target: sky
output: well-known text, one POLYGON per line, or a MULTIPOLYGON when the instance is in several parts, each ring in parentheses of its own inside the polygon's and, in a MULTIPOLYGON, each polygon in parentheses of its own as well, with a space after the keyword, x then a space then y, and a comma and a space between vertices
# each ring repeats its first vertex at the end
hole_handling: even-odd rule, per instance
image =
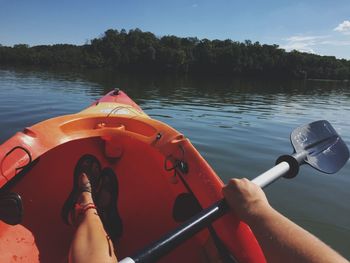
POLYGON ((254 42, 258 41, 262 44, 276 44, 288 51, 295 49, 301 51, 350 59, 350 0, 287 0, 247 0, 243 1, 229 0, 142 0, 110 0, 106 1, 80 0, 0 0, 0 44, 10 46, 17 44, 26 44, 32 45, 65 43, 74 44, 83 44, 92 39, 101 36, 107 29, 128 30, 138 28, 144 31, 149 31, 160 37, 166 35, 175 35, 181 37, 193 37, 226 40, 243 41, 248 39, 254 42))

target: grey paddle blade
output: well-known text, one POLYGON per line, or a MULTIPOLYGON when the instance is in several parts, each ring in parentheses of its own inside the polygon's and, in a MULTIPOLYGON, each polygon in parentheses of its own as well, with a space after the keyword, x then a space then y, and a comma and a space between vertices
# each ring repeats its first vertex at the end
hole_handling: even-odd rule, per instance
POLYGON ((321 120, 296 128, 291 134, 291 141, 296 153, 300 153, 307 152, 305 162, 317 169, 325 173, 334 173, 343 167, 349 158, 349 150, 344 142, 328 121, 321 120))

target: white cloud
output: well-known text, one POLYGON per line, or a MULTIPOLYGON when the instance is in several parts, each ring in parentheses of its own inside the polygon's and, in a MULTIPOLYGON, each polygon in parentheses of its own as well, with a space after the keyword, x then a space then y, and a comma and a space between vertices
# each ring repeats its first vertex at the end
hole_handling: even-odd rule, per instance
POLYGON ((345 20, 332 30, 333 32, 328 32, 327 35, 295 35, 282 39, 281 38, 280 47, 286 50, 286 51, 297 50, 301 52, 314 53, 322 55, 333 55, 340 58, 350 59, 350 48, 349 50, 350 42, 350 20, 345 20), (342 33, 341 34, 335 33, 336 32, 342 33))
POLYGON ((324 40, 326 41, 322 41, 318 44, 326 45, 341 46, 349 46, 350 44, 350 39, 349 41, 345 40, 324 40))
POLYGON ((334 27, 334 31, 340 32, 347 35, 350 35, 350 21, 346 20, 341 23, 335 28, 334 27))
POLYGON ((314 41, 318 39, 321 39, 329 37, 327 36, 294 36, 287 38, 284 40, 290 41, 297 42, 314 41))
POLYGON ((314 49, 313 47, 319 44, 326 39, 330 37, 328 36, 303 36, 297 35, 299 36, 292 36, 288 38, 282 39, 287 42, 280 47, 288 51, 293 50, 297 50, 302 52, 315 53, 314 49))
POLYGON ((350 46, 350 39, 346 36, 342 36, 340 37, 333 34, 329 35, 297 35, 282 39, 283 41, 279 46, 287 51, 296 50, 302 52, 313 53, 323 55, 333 55, 339 58, 343 58, 350 59, 350 55, 348 47, 350 46))

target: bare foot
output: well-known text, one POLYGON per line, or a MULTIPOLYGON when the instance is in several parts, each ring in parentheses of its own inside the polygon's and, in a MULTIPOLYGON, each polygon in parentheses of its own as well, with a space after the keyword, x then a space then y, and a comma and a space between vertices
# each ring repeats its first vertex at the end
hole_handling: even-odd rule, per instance
POLYGON ((76 221, 79 211, 84 213, 87 212, 91 212, 88 210, 96 210, 90 207, 95 207, 94 203, 96 193, 99 191, 100 186, 100 182, 101 166, 98 160, 94 156, 90 155, 85 155, 80 158, 74 170, 73 183, 73 188, 63 206, 61 210, 61 216, 64 222, 68 225, 76 225, 76 221), (84 204, 89 204, 89 209, 88 207, 84 208, 84 204))
POLYGON ((92 196, 92 188, 89 179, 85 173, 82 173, 79 177, 79 184, 78 182, 80 195, 78 198, 77 203, 81 205, 87 204, 90 203, 94 203, 92 196))
POLYGON ((78 222, 78 224, 82 221, 86 214, 91 214, 89 213, 97 214, 97 212, 92 195, 92 188, 89 179, 85 173, 82 173, 79 177, 79 183, 78 181, 79 190, 79 194, 74 212, 75 213, 71 215, 72 217, 72 222, 78 222))

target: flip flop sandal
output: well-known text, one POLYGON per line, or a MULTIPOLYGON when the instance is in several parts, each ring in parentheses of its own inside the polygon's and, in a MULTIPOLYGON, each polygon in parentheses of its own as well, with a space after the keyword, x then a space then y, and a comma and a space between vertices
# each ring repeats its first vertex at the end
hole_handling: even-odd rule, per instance
POLYGON ((88 154, 81 157, 77 163, 75 167, 73 178, 73 186, 72 190, 64 204, 61 211, 61 216, 64 222, 68 225, 74 225, 74 213, 78 197, 79 197, 82 192, 91 192, 92 194, 93 200, 95 200, 96 192, 98 190, 100 182, 101 166, 97 158, 88 154), (82 173, 86 174, 89 180, 90 184, 80 185, 79 182, 79 178, 82 173))
POLYGON ((115 174, 111 168, 103 168, 101 175, 101 184, 100 189, 97 195, 97 205, 98 213, 104 226, 105 230, 113 242, 122 235, 122 221, 120 216, 118 212, 117 205, 118 193, 119 191, 117 178, 115 174))

